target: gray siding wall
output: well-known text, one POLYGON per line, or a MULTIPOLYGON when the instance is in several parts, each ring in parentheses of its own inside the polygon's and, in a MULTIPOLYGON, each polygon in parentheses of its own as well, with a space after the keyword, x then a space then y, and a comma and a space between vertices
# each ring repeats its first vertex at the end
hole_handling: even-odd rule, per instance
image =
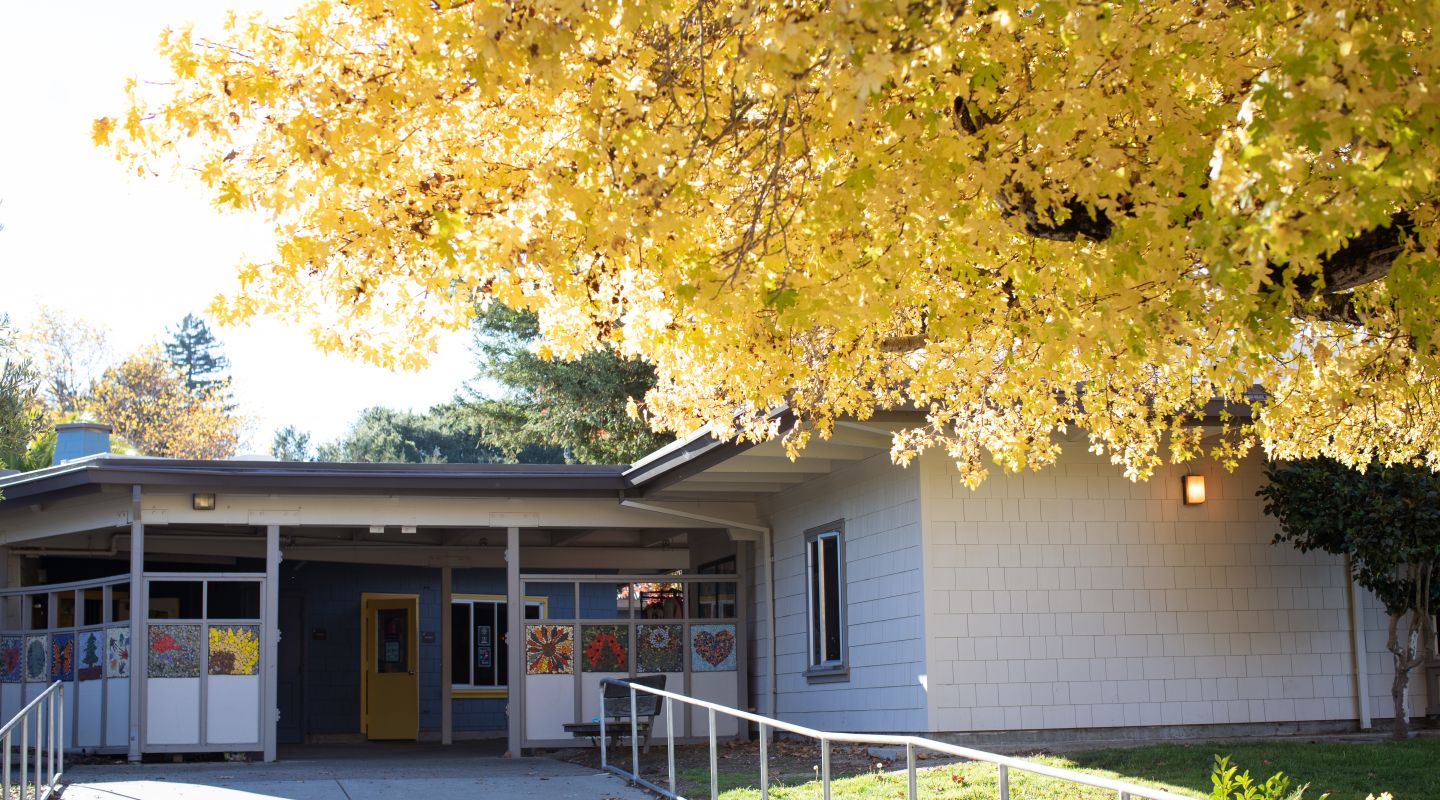
MULTIPOLYGON (((762 509, 774 534, 778 665, 778 716, 784 720, 824 729, 855 731, 914 731, 926 728, 925 645, 923 637, 919 473, 892 465, 887 455, 880 455, 780 493, 762 509), (804 530, 839 519, 844 519, 850 678, 845 682, 808 684, 804 530)), ((770 664, 763 578, 758 564, 754 570, 756 635, 754 693, 764 709, 770 664)))
MULTIPOLYGON (((1270 544, 1276 528, 1254 493, 1264 480, 1260 458, 1249 458, 1234 474, 1206 464, 1207 503, 1183 506, 1180 468, 1160 469, 1148 483, 1132 483, 1104 459, 1071 442, 1058 465, 1039 473, 993 476, 974 492, 965 487, 944 455, 922 457, 930 727, 933 732, 1185 724, 1260 723, 1356 719, 1358 706, 1343 565, 1339 558, 1270 544)), ((1390 717, 1390 658, 1384 647, 1385 619, 1373 599, 1361 593, 1372 715, 1390 717)), ((1425 698, 1416 679, 1413 707, 1423 713, 1425 698)))

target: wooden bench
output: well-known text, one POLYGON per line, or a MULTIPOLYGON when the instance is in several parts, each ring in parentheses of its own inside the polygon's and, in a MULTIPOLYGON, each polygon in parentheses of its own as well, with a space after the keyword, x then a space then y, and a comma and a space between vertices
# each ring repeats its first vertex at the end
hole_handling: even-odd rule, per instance
MULTIPOLYGON (((603 706, 605 714, 605 732, 608 745, 613 745, 632 733, 630 693, 628 686, 608 684, 603 687, 603 706)), ((643 737, 643 747, 648 752, 653 721, 663 710, 663 697, 637 690, 635 700, 635 711, 636 721, 633 729, 635 734, 643 737)), ((563 724, 564 730, 576 738, 588 738, 593 745, 598 745, 601 734, 601 726, 598 720, 563 724)), ((628 679, 637 684, 664 690, 667 675, 641 675, 628 679)))

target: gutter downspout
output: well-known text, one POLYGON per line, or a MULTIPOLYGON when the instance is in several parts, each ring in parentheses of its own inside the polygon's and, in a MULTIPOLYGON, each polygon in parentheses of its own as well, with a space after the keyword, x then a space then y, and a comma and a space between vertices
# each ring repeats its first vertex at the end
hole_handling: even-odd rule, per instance
POLYGON ((765 595, 767 606, 768 642, 769 648, 767 672, 768 715, 778 718, 777 697, 777 664, 776 648, 777 640, 775 603, 773 538, 771 528, 643 503, 628 499, 620 499, 620 505, 624 507, 686 519, 757 532, 760 536, 761 548, 763 552, 761 567, 766 590, 765 595))

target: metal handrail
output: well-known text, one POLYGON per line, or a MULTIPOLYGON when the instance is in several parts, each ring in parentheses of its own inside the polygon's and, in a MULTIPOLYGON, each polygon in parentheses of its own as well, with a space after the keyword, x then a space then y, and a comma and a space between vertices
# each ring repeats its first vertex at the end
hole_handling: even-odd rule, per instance
POLYGON ((606 720, 602 693, 600 742, 602 769, 624 776, 632 782, 675 800, 685 800, 676 791, 673 722, 673 711, 666 714, 668 789, 640 777, 637 718, 635 714, 636 692, 642 691, 667 698, 673 702, 707 709, 710 756, 710 800, 718 800, 716 713, 755 723, 759 726, 759 757, 760 797, 768 800, 768 732, 778 730, 819 740, 821 751, 821 800, 831 800, 830 747, 832 743, 877 744, 906 747, 907 800, 917 800, 916 751, 924 750, 997 765, 1000 800, 1009 800, 1009 770, 1014 769, 1113 791, 1119 800, 1137 797, 1153 800, 1195 800, 1190 797, 1163 790, 951 744, 918 736, 831 732, 789 723, 718 704, 635 683, 625 679, 605 678, 601 685, 629 686, 631 702, 630 729, 632 770, 610 764, 607 751, 606 720))
POLYGON ((4 763, 0 770, 0 797, 10 799, 12 786, 11 771, 15 753, 14 739, 15 729, 19 728, 19 785, 21 798, 28 797, 27 786, 35 790, 35 800, 46 800, 59 795, 64 766, 64 683, 56 680, 0 728, 0 742, 5 750, 4 763), (32 781, 30 760, 32 748, 34 756, 32 781), (32 729, 35 737, 33 749, 29 741, 32 729))

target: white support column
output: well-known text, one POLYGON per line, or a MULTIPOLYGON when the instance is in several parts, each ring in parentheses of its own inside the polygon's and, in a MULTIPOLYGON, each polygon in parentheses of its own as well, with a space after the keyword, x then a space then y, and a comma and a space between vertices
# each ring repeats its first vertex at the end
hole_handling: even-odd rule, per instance
POLYGON ((523 622, 524 602, 521 589, 520 570, 520 528, 510 526, 507 530, 506 558, 507 572, 507 605, 508 691, 507 704, 509 755, 519 758, 522 754, 523 730, 524 637, 523 622))
POLYGON ((1360 591, 1355 582, 1351 558, 1347 555, 1344 560, 1344 578, 1346 585, 1346 595, 1350 621, 1352 652, 1353 679, 1356 696, 1356 714, 1359 727, 1363 730, 1369 730, 1372 726, 1370 703, 1368 672, 1368 654, 1366 648, 1364 623, 1359 609, 1361 598, 1360 591))
POLYGON ((452 666, 453 629, 451 607, 453 596, 453 583, 452 567, 446 566, 441 567, 441 587, 440 591, 441 619, 440 625, 441 661, 441 745, 449 745, 453 743, 453 702, 452 685, 453 681, 452 666))
MULTIPOLYGON (((263 761, 272 762, 276 760, 277 729, 279 716, 278 703, 278 652, 281 633, 278 628, 279 598, 279 568, 281 559, 278 524, 266 525, 266 566, 265 595, 263 600, 262 632, 265 651, 262 655, 264 670, 261 693, 263 761)), ((292 631, 292 635, 300 635, 299 631, 292 631)))
POLYGON ((141 743, 145 715, 143 686, 147 675, 148 633, 144 583, 144 528, 141 509, 141 487, 135 484, 132 488, 130 539, 129 619, 131 637, 130 650, 128 761, 137 762, 141 760, 141 743))

